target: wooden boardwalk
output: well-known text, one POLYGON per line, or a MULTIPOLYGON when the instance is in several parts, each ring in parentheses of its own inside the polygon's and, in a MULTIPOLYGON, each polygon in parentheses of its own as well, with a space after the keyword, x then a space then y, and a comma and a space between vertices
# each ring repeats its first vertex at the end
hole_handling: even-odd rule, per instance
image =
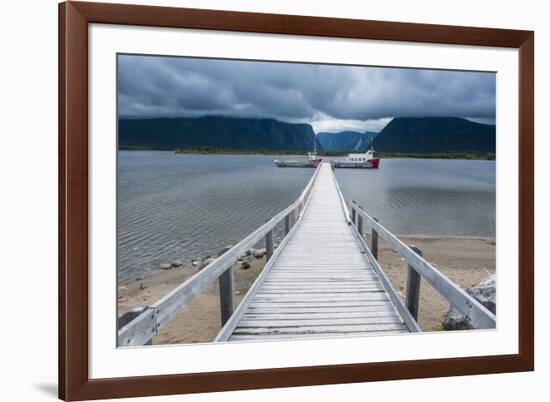
POLYGON ((410 332, 387 292, 394 290, 385 288, 361 244, 357 233, 349 223, 332 170, 328 163, 323 163, 314 184, 313 190, 302 217, 273 256, 273 261, 235 312, 233 319, 229 321, 217 341, 256 340, 321 336, 356 335, 410 332))
POLYGON ((496 327, 496 316, 465 291, 446 277, 422 257, 422 252, 413 246, 406 245, 353 201, 349 203, 351 215, 329 164, 324 162, 316 171, 300 196, 290 205, 163 297, 150 305, 137 307, 118 318, 118 347, 151 344, 154 336, 214 281, 219 281, 222 328, 214 342, 270 340, 318 337, 359 336, 417 332, 421 330, 417 322, 420 285, 422 279, 466 318, 472 328, 491 329, 496 327), (265 239, 268 261, 256 280, 236 309, 233 266, 237 260, 261 240, 265 239), (408 263, 406 301, 398 296, 377 260, 379 236, 408 263), (284 223, 286 235, 275 250, 273 242, 275 227, 284 223), (366 225, 371 229, 371 247, 366 246, 362 235, 366 225))

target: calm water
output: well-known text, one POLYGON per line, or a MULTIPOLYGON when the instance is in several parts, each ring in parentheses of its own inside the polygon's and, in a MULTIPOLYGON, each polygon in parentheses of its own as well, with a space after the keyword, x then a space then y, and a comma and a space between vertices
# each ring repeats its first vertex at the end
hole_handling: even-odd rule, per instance
MULTIPOLYGON (((285 168, 274 168, 272 156, 190 155, 176 155, 170 152, 134 151, 120 151, 118 165, 118 277, 123 282, 157 269, 160 264, 179 258, 188 264, 191 259, 214 255, 225 246, 236 243, 297 198, 313 173, 313 169, 285 168)), ((400 234, 425 234, 495 236, 495 163, 490 161, 398 160, 383 160, 379 170, 355 169, 342 169, 335 171, 345 198, 355 200, 390 229, 400 234)))
POLYGON ((453 235, 495 237, 495 208, 496 202, 495 161, 441 160, 401 159, 388 159, 381 161, 380 169, 336 169, 335 173, 342 192, 346 200, 354 200, 363 207, 370 215, 378 218, 381 223, 396 234, 453 235))
POLYGON ((134 151, 119 151, 118 158, 118 279, 124 281, 158 268, 160 263, 168 263, 178 258, 187 263, 192 259, 216 254, 227 245, 235 244, 270 218, 288 206, 300 195, 312 175, 312 169, 275 169, 272 156, 192 155, 176 155, 172 152, 134 151))

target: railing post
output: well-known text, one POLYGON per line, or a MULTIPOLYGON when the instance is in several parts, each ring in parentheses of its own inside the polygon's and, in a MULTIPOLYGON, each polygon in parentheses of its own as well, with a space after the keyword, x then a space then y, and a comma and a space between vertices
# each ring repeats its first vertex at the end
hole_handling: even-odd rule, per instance
MULTIPOLYGON (((375 259, 378 259, 378 233, 373 226, 371 233, 371 250, 373 255, 375 259)), ((374 222, 378 222, 378 218, 373 218, 374 222)))
POLYGON ((356 224, 355 220, 356 222, 356 212, 354 204, 352 204, 352 208, 351 215, 352 213, 351 220, 354 225, 356 224))
POLYGON ((232 267, 230 267, 220 275, 219 280, 220 302, 221 317, 222 327, 229 319, 234 311, 234 276, 232 267))
POLYGON ((285 216, 285 235, 289 233, 291 225, 290 218, 291 218, 290 214, 292 213, 289 213, 289 214, 285 216))
MULTIPOLYGON (((127 312, 118 318, 118 330, 119 330, 126 325, 132 321, 144 312, 148 307, 146 306, 137 306, 127 312)), ((152 338, 147 341, 144 345, 152 345, 152 338)))
POLYGON ((363 235, 363 217, 360 215, 357 216, 358 222, 357 229, 362 239, 363 235))
POLYGON ((265 239, 266 245, 266 261, 270 261, 269 260, 273 254, 274 250, 273 237, 273 230, 270 230, 266 235, 265 239))
MULTIPOLYGON (((416 321, 418 321, 418 317, 419 301, 420 292, 421 276, 412 266, 408 265, 407 283, 406 298, 406 305, 409 311, 416 321)), ((422 256, 422 251, 413 245, 409 247, 419 255, 422 256)))

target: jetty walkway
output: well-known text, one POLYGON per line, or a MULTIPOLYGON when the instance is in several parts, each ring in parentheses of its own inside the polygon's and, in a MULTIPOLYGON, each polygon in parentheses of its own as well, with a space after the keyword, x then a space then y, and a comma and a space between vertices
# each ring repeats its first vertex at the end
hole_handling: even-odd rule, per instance
POLYGON ((494 315, 457 285, 453 283, 422 257, 420 250, 407 246, 354 202, 346 204, 329 163, 321 163, 299 198, 291 205, 157 302, 133 310, 119 318, 118 346, 147 345, 156 333, 191 301, 215 280, 219 280, 222 327, 214 341, 219 342, 269 340, 320 337, 359 336, 420 332, 417 322, 420 285, 422 278, 469 320, 472 328, 496 328, 496 319, 494 315), (234 304, 233 264, 261 239, 265 239, 268 261, 256 280, 235 310, 234 304), (377 261, 379 235, 408 262, 408 276, 406 296, 403 300, 394 289, 377 261), (273 247, 273 228, 284 223, 285 236, 277 248, 273 247), (365 244, 363 232, 367 225, 371 230, 371 246, 365 244))

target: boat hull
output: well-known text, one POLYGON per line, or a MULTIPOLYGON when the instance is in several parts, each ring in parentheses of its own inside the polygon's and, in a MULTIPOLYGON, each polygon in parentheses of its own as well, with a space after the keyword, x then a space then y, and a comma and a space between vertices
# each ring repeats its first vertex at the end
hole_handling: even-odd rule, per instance
POLYGON ((360 163, 359 162, 337 161, 332 161, 331 164, 333 168, 353 168, 374 169, 378 169, 379 167, 380 160, 378 159, 371 159, 368 161, 360 163))
POLYGON ((275 166, 280 167, 286 167, 309 168, 316 168, 319 164, 321 162, 321 158, 316 160, 301 161, 299 160, 275 160, 274 162, 275 166))

